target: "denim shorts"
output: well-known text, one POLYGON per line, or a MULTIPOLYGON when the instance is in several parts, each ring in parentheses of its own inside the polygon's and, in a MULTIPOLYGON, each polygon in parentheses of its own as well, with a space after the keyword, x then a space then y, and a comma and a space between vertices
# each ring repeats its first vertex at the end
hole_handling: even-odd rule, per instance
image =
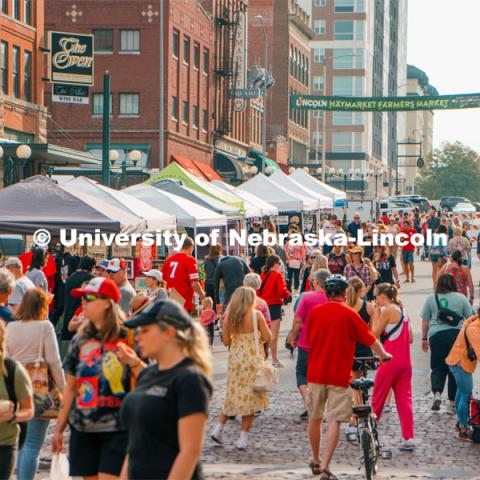
POLYGON ((412 265, 414 262, 414 251, 402 251, 402 258, 404 263, 407 264, 411 263, 412 265))
POLYGON ((297 357, 296 370, 296 375, 297 387, 303 385, 307 385, 307 366, 308 352, 300 347, 298 347, 297 357))

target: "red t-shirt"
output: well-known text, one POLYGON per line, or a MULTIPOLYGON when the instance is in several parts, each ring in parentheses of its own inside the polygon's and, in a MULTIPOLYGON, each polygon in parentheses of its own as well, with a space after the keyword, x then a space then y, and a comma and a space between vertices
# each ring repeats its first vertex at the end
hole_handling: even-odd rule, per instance
POLYGON ((381 219, 384 223, 386 227, 387 226, 389 225, 389 217, 385 215, 386 216, 382 216, 381 219))
POLYGON ((199 281, 199 275, 196 261, 194 257, 181 252, 179 252, 169 257, 164 264, 162 269, 163 279, 167 284, 167 289, 175 288, 178 293, 185 299, 185 309, 190 312, 193 307, 193 299, 194 291, 191 285, 192 282, 199 281))
POLYGON ((402 247, 402 251, 408 252, 409 251, 415 251, 415 247, 411 242, 411 238, 413 234, 417 233, 415 229, 411 228, 410 230, 405 230, 407 229, 402 230, 402 233, 406 234, 408 236, 408 240, 406 239, 402 241, 407 242, 408 242, 406 245, 402 247))
POLYGON ((343 302, 336 300, 331 300, 323 305, 316 306, 311 310, 307 320, 307 335, 309 348, 307 370, 307 382, 342 387, 347 387, 352 381, 352 367, 356 343, 372 346, 376 339, 367 325, 357 313, 343 302))

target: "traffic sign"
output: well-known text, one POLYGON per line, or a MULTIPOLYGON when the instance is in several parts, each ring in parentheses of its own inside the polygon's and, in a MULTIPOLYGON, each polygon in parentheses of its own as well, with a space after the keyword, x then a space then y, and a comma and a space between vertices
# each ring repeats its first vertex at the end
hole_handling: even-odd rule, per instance
POLYGON ((227 93, 229 98, 239 98, 243 99, 254 98, 259 98, 260 96, 260 90, 255 88, 248 88, 246 89, 229 89, 227 93))
POLYGON ((62 84, 54 83, 53 86, 53 93, 52 98, 53 102, 61 103, 80 104, 89 104, 89 88, 86 86, 76 85, 62 84))

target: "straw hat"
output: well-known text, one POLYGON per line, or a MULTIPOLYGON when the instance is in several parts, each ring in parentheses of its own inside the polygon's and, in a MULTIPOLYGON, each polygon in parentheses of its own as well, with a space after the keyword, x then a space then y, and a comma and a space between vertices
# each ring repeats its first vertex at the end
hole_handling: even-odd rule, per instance
POLYGON ((349 249, 349 253, 352 254, 360 253, 362 256, 364 252, 364 249, 360 246, 354 246, 349 249))

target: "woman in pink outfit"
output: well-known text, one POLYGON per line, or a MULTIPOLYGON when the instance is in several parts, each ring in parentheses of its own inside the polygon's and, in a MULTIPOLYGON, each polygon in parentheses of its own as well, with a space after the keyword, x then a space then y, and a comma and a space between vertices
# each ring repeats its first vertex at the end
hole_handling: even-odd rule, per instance
POLYGON ((412 366, 410 350, 410 345, 413 341, 413 335, 408 316, 398 296, 398 291, 395 285, 384 283, 377 286, 376 302, 382 309, 381 313, 373 328, 373 332, 378 338, 382 338, 385 350, 393 356, 392 360, 381 365, 376 374, 372 400, 373 410, 379 422, 389 393, 393 389, 398 414, 400 419, 403 441, 400 449, 409 450, 414 450, 415 446, 414 437, 414 425, 412 399, 412 366))

